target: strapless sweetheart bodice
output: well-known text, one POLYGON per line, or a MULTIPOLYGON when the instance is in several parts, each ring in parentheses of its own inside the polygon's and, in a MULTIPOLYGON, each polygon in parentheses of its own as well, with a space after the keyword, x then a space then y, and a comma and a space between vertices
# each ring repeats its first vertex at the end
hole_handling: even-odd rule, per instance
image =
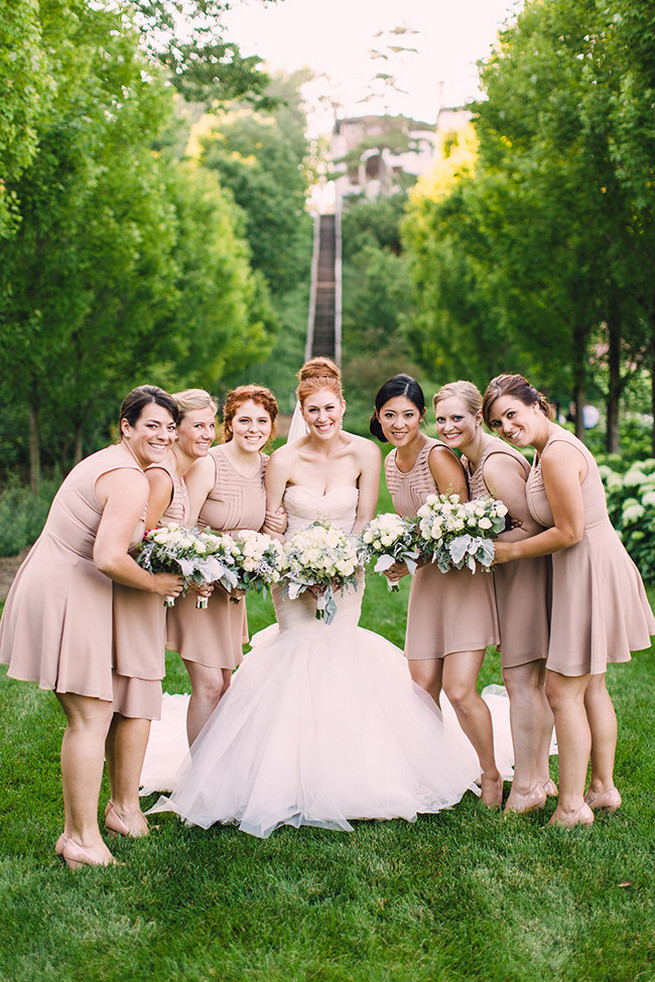
POLYGON ((357 487, 336 487, 323 494, 312 489, 297 485, 291 485, 284 491, 283 504, 288 516, 288 525, 285 538, 288 538, 296 532, 317 520, 328 522, 347 533, 351 532, 355 522, 359 493, 357 487))

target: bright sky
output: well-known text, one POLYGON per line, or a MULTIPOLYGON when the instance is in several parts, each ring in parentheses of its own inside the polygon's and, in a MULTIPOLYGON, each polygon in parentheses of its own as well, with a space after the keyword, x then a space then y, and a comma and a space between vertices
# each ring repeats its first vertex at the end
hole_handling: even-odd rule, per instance
POLYGON ((444 105, 459 105, 476 94, 476 60, 487 58, 499 28, 507 19, 511 20, 522 5, 514 0, 324 0, 282 0, 274 4, 248 0, 238 0, 224 18, 229 38, 240 44, 243 54, 256 54, 263 58, 271 69, 295 70, 306 65, 330 78, 306 92, 310 101, 322 92, 342 107, 341 116, 384 112, 383 102, 358 103, 367 93, 367 85, 377 72, 390 72, 408 95, 396 95, 386 103, 391 112, 402 112, 417 119, 434 122, 440 102, 441 82, 444 105), (384 40, 373 36, 380 31, 387 32, 400 25, 418 32, 398 42, 419 49, 419 54, 396 56, 394 61, 371 60, 369 53, 374 47, 384 47, 384 40))

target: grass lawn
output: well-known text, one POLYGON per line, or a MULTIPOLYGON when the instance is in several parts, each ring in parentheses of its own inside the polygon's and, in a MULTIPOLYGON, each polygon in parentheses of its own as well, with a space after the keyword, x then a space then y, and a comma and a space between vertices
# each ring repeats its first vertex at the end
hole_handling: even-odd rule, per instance
MULTIPOLYGON (((58 757, 64 719, 52 695, 0 675, 0 892, 0 981, 184 980, 188 982, 461 982, 465 980, 634 982, 655 979, 655 838, 653 826, 653 676, 655 656, 652 650, 608 671, 608 683, 618 712, 620 732, 616 774, 625 805, 613 816, 599 815, 592 829, 547 829, 552 801, 544 812, 504 821, 468 794, 456 808, 415 822, 357 823, 353 833, 283 828, 263 842, 230 828, 184 828, 172 814, 158 815, 159 828, 144 840, 115 840, 112 846, 121 866, 68 872, 53 852, 63 822, 58 757)), ((362 623, 402 645, 407 582, 399 595, 388 594, 381 577, 368 581, 362 623)), ((248 600, 251 632, 272 621, 270 601, 248 600)), ((178 657, 170 655, 167 690, 187 691, 187 679, 178 657)), ((499 660, 494 652, 485 661, 481 683, 500 681, 499 660)))

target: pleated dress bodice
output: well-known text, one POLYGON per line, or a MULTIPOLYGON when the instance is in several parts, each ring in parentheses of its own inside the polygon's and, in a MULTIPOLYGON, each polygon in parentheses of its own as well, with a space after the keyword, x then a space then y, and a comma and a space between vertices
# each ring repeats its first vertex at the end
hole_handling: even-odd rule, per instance
POLYGON ((210 448, 209 455, 214 460, 215 472, 215 483, 200 511, 198 522, 200 527, 210 526, 213 530, 229 532, 245 529, 259 530, 264 525, 266 505, 266 495, 264 481, 268 458, 264 453, 259 453, 259 467, 253 476, 244 476, 236 470, 229 458, 224 445, 210 448))

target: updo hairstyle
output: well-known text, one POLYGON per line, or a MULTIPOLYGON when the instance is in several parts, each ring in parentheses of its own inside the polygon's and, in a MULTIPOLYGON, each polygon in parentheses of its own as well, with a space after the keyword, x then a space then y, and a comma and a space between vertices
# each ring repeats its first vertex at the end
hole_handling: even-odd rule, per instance
POLYGON ((459 380, 454 382, 448 383, 440 388, 433 398, 433 407, 436 415, 438 404, 444 399, 454 397, 460 399, 464 404, 468 412, 475 416, 482 410, 482 397, 480 392, 474 384, 466 380, 459 380))
POLYGON ((130 391, 124 399, 121 408, 119 418, 119 425, 124 418, 131 427, 135 426, 146 406, 153 403, 166 409, 170 414, 174 422, 178 422, 179 414, 175 399, 167 392, 159 387, 151 385, 141 385, 130 391))
POLYGON ((180 392, 174 393, 173 396, 178 409, 178 422, 179 424, 188 412, 207 408, 211 408, 215 416, 218 409, 217 403, 209 393, 203 389, 197 388, 192 388, 180 392))
POLYGON ((517 399, 527 406, 538 404, 540 410, 550 420, 555 419, 555 411, 545 396, 520 374, 501 374, 490 381, 484 394, 482 405, 483 416, 486 424, 491 429, 490 419, 492 406, 497 399, 502 396, 510 396, 517 399))
POLYGON ((323 356, 317 356, 306 362, 298 372, 299 383, 296 390, 296 394, 301 407, 311 395, 326 388, 331 390, 338 398, 343 403, 343 397, 340 380, 341 376, 338 368, 332 360, 323 356))
POLYGON ((274 439, 276 431, 275 421, 279 412, 277 402, 274 395, 268 388, 254 384, 249 384, 240 386, 229 392, 226 398, 223 413, 223 442, 230 442, 233 438, 232 422, 241 405, 250 400, 263 407, 271 419, 272 427, 269 441, 274 439))
POLYGON ((382 443, 388 442, 384 435, 378 414, 385 404, 393 398, 406 397, 417 409, 422 420, 425 412, 425 399, 423 391, 420 385, 413 377, 406 374, 399 374, 394 376, 382 385, 375 398, 375 413, 370 417, 369 426, 370 433, 382 443))

